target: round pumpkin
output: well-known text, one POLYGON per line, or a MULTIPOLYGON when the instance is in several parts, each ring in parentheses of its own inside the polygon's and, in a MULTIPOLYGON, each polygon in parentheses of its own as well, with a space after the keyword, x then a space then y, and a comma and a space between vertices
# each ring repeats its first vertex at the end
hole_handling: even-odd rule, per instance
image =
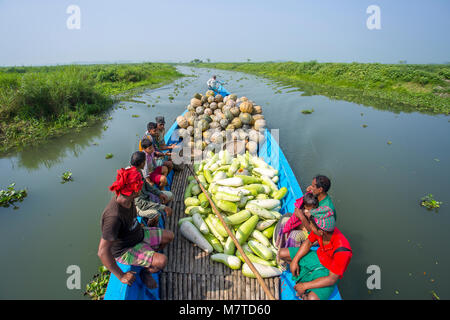
POLYGON ((264 119, 264 115, 260 114, 257 114, 252 116, 255 121, 257 120, 264 119))
POLYGON ((259 130, 258 131, 265 128, 266 124, 266 121, 263 119, 259 119, 261 120, 256 120, 254 124, 254 125, 255 130, 259 130))
POLYGON ((250 154, 255 154, 257 151, 257 146, 258 146, 256 142, 254 141, 248 141, 246 145, 246 149, 248 150, 250 154))
POLYGON ((203 114, 204 110, 205 109, 201 106, 200 106, 196 108, 196 112, 198 116, 199 115, 203 114))
POLYGON ((233 126, 234 124, 235 129, 236 127, 237 129, 242 127, 242 123, 240 119, 237 117, 233 119, 231 123, 233 126))
POLYGON ((200 99, 192 98, 190 102, 191 105, 195 107, 198 107, 202 105, 202 103, 200 99))
POLYGON ((219 122, 215 121, 214 121, 209 124, 210 126, 210 128, 215 129, 220 127, 220 126, 219 122))
POLYGON ((208 108, 207 107, 204 111, 204 114, 209 115, 209 116, 213 114, 213 113, 212 109, 208 108))
POLYGON ((247 113, 251 114, 253 110, 253 106, 251 102, 245 101, 241 103, 239 107, 241 112, 247 113))
POLYGON ((224 129, 228 126, 229 122, 227 119, 221 119, 219 122, 221 127, 224 129))
POLYGON ((235 117, 239 116, 240 112, 239 108, 235 107, 231 107, 233 108, 230 108, 230 111, 233 115, 235 117))
POLYGON ((237 99, 237 95, 235 94, 230 94, 229 97, 230 100, 236 101, 237 99))
POLYGON ((202 95, 200 93, 196 93, 194 96, 194 98, 198 99, 199 100, 203 99, 202 98, 202 95))
POLYGON ((214 91, 212 90, 208 90, 206 93, 206 95, 207 97, 214 96, 214 91))
POLYGON ((226 103, 226 107, 227 106, 233 107, 236 106, 236 102, 235 101, 230 99, 230 101, 229 99, 226 103))
POLYGON ((176 120, 179 127, 185 129, 189 126, 189 124, 186 118, 182 116, 178 116, 176 120))
POLYGON ((235 126, 233 124, 229 124, 226 128, 226 130, 230 130, 234 131, 235 130, 235 126))
POLYGON ((210 104, 209 107, 211 110, 216 110, 218 108, 218 104, 215 102, 214 102, 210 104))
POLYGON ((201 102, 202 104, 206 103, 208 98, 209 97, 203 96, 202 95, 201 102))
POLYGON ((189 126, 186 130, 190 136, 193 136, 194 128, 193 126, 189 126))
POLYGON ((242 112, 239 116, 240 121, 241 119, 242 124, 246 124, 248 125, 250 124, 252 120, 252 116, 248 113, 242 112))
POLYGON ((214 96, 208 96, 208 101, 207 99, 208 103, 210 103, 215 102, 215 100, 214 96))
POLYGON ((262 107, 258 105, 257 106, 253 106, 253 113, 256 114, 262 114, 262 107))
POLYGON ((223 101, 223 96, 219 94, 215 96, 215 102, 217 102, 218 103, 223 101))
POLYGON ((203 119, 199 120, 196 124, 198 128, 202 131, 202 132, 207 130, 208 128, 209 130, 209 124, 207 120, 203 119))
POLYGON ((216 132, 212 134, 210 139, 212 143, 219 144, 221 144, 223 142, 223 138, 220 132, 216 132))
POLYGON ((230 121, 234 118, 234 117, 230 110, 225 110, 227 111, 224 111, 225 118, 230 121))
POLYGON ((217 104, 217 108, 222 109, 225 104, 226 103, 220 102, 217 104))

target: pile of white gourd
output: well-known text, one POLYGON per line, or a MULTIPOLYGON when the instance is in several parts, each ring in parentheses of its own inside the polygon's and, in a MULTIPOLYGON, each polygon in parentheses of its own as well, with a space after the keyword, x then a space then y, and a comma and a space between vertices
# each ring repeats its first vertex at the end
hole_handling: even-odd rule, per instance
MULTIPOLYGON (((278 171, 256 156, 252 156, 248 151, 244 154, 239 154, 234 157, 226 150, 215 154, 209 150, 205 159, 194 165, 194 170, 200 182, 212 200, 249 259, 263 278, 278 276, 282 273, 276 262, 277 251, 272 242, 273 233, 276 225, 281 216, 281 201, 287 193, 287 188, 283 187, 279 189, 277 185, 279 180, 278 171)), ((254 274, 246 263, 218 217, 214 213, 206 196, 202 191, 195 178, 191 175, 188 179, 189 183, 185 191, 184 200, 186 217, 179 219, 179 225, 181 234, 209 254, 213 253, 210 260, 223 263, 232 269, 241 269, 245 276, 255 278, 254 274)))
POLYGON ((228 139, 234 141, 240 141, 244 143, 247 150, 252 154, 256 154, 258 144, 263 143, 265 138, 263 131, 266 126, 266 121, 262 112, 262 107, 245 97, 238 98, 234 93, 223 98, 220 94, 214 96, 214 92, 210 90, 204 95, 197 93, 190 101, 185 114, 177 117, 176 122, 180 128, 178 134, 183 137, 186 144, 192 150, 221 150, 223 145, 228 139))

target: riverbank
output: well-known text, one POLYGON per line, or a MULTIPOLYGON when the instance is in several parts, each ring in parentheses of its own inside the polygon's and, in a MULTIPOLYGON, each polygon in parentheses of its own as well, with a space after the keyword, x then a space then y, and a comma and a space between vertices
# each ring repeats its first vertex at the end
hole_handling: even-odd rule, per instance
POLYGON ((256 63, 203 63, 187 64, 191 66, 237 71, 261 76, 278 81, 283 84, 297 87, 304 91, 304 95, 323 95, 333 99, 344 100, 395 112, 417 112, 436 114, 450 114, 450 65, 425 65, 362 63, 320 63, 313 61, 309 62, 288 62, 276 63, 272 62, 256 63))
POLYGON ((83 127, 89 126, 105 119, 105 115, 114 102, 130 96, 143 88, 155 88, 165 85, 182 76, 173 65, 157 63, 143 63, 139 64, 81 65, 30 67, 0 67, 0 154, 22 149, 30 145, 34 145, 55 137, 60 136, 72 130, 78 130, 83 127))

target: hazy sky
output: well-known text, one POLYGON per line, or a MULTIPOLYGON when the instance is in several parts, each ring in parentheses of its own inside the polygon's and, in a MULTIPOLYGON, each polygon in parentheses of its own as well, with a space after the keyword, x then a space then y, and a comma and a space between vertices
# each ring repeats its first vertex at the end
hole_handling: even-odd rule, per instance
POLYGON ((369 62, 396 63, 400 60, 405 60, 409 63, 441 63, 450 61, 450 0, 298 0, 294 1, 272 0, 228 0, 224 1, 182 0, 14 0, 0 0, 0 65, 28 65, 59 64, 75 62, 125 61, 189 61, 196 58, 204 59, 209 58, 213 61, 243 61, 249 58, 253 61, 286 60, 302 61, 317 60, 321 62, 369 62), (365 24, 370 15, 365 10, 371 5, 378 5, 381 11, 381 30, 369 30, 365 24), (77 5, 80 9, 80 29, 69 29, 66 22, 71 15, 65 12, 70 5, 77 5))

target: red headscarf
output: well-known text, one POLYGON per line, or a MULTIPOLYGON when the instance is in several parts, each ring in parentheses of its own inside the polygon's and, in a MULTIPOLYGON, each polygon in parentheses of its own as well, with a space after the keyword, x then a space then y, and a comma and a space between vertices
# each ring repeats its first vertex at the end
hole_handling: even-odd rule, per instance
POLYGON ((143 181, 142 177, 140 173, 136 167, 133 166, 125 169, 122 168, 117 171, 117 175, 116 180, 109 188, 109 190, 115 192, 117 196, 120 194, 122 194, 126 196, 130 196, 133 192, 139 192, 143 185, 143 181))

